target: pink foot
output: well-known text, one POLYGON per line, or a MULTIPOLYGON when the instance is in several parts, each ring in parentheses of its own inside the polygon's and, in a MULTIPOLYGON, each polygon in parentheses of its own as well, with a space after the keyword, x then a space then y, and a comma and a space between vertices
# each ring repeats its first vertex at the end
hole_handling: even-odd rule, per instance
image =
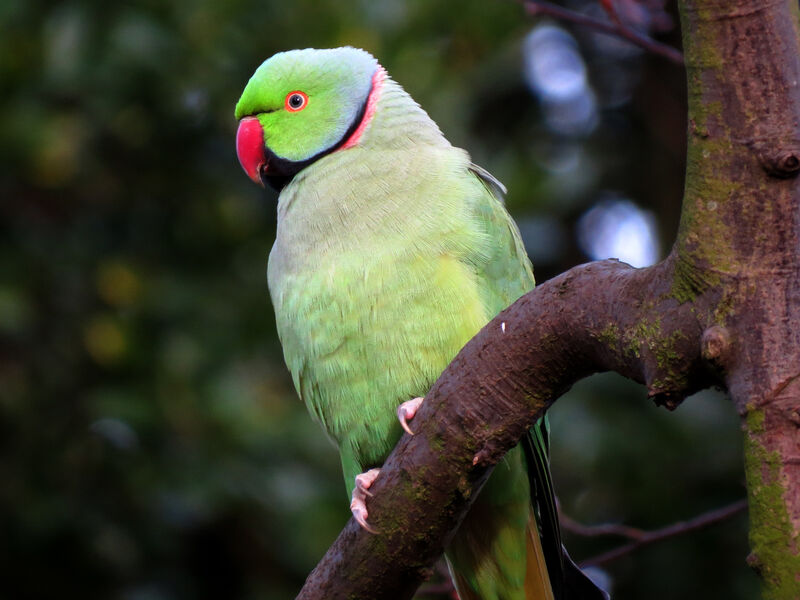
POLYGON ((397 408, 397 415, 403 429, 410 435, 415 435, 408 425, 407 421, 413 419, 417 411, 421 405, 424 399, 423 397, 418 397, 408 401, 404 402, 397 408))
POLYGON ((367 522, 368 512, 366 506, 366 498, 373 495, 369 490, 379 473, 381 469, 375 468, 355 476, 355 487, 352 494, 352 499, 350 508, 354 518, 364 529, 373 534, 378 533, 367 522))

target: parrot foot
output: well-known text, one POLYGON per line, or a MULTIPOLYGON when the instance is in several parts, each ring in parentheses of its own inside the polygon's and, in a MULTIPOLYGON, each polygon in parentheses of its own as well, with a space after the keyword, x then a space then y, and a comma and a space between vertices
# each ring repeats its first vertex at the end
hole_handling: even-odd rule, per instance
POLYGON ((367 522, 368 512, 366 506, 366 498, 373 495, 368 489, 373 483, 379 474, 381 469, 375 468, 360 474, 355 477, 355 487, 352 494, 352 499, 350 507, 353 516, 360 526, 370 533, 377 534, 378 532, 371 527, 367 522))
POLYGON ((410 435, 415 435, 408 425, 407 421, 413 419, 417 411, 421 405, 424 399, 423 397, 418 397, 408 401, 404 402, 397 408, 397 415, 403 429, 410 435))

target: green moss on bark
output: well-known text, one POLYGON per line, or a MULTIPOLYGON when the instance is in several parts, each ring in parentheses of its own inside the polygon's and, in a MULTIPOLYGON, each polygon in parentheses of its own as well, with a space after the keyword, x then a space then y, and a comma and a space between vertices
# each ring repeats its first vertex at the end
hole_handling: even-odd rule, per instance
POLYGON ((786 507, 784 496, 786 492, 782 479, 779 453, 768 451, 762 441, 766 432, 764 410, 750 409, 746 417, 745 424, 745 468, 747 480, 750 517, 750 541, 752 552, 749 562, 762 576, 764 583, 763 600, 795 600, 800 597, 800 554, 797 541, 786 507))
POLYGON ((601 330, 597 336, 597 339, 609 348, 615 348, 619 346, 620 333, 619 328, 615 323, 611 323, 601 330))
MULTIPOLYGON (((707 277, 713 276, 714 271, 729 271, 736 262, 733 257, 734 251, 729 242, 732 238, 729 224, 724 222, 725 206, 742 191, 742 184, 732 179, 734 168, 730 163, 735 151, 728 137, 724 136, 717 139, 692 139, 687 150, 687 163, 684 207, 682 212, 679 236, 680 256, 689 263, 701 267, 713 266, 715 270, 703 269, 707 277)), ((715 129, 725 128, 723 115, 715 113, 707 118, 717 122, 715 129)), ((717 285, 720 279, 712 277, 705 282, 707 286, 717 285)), ((677 277, 686 273, 676 271, 676 282, 681 280, 677 277)))

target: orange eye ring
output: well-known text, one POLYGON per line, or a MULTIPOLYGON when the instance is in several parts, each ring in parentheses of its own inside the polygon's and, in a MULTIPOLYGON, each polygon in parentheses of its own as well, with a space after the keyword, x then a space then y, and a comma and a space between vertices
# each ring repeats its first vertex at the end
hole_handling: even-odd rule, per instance
POLYGON ((307 94, 299 90, 295 90, 287 94, 285 101, 285 109, 290 112, 297 112, 304 109, 308 103, 308 98, 307 94))

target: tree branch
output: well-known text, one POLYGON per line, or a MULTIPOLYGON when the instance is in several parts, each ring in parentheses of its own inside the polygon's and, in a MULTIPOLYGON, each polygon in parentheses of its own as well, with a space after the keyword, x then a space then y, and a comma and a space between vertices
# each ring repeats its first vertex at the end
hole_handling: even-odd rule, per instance
POLYGON ((561 513, 560 520, 564 529, 579 536, 592 537, 607 535, 613 535, 630 538, 632 542, 580 562, 580 567, 597 566, 608 563, 648 545, 674 537, 690 533, 704 528, 728 519, 744 511, 747 507, 747 500, 743 499, 726 506, 703 513, 689 520, 675 523, 657 530, 649 531, 617 524, 605 524, 588 526, 580 523, 561 513))
POLYGON ((587 525, 580 522, 559 511, 559 520, 563 529, 575 535, 583 537, 617 536, 627 538, 633 540, 638 540, 647 535, 647 531, 634 527, 616 523, 612 523, 593 525, 587 525))
POLYGON ((671 46, 657 41, 645 35, 626 25, 617 18, 610 22, 594 18, 562 7, 543 0, 524 0, 525 11, 532 16, 543 15, 548 15, 560 20, 574 23, 595 31, 624 39, 648 52, 661 56, 676 64, 683 65, 683 56, 681 52, 671 46))

